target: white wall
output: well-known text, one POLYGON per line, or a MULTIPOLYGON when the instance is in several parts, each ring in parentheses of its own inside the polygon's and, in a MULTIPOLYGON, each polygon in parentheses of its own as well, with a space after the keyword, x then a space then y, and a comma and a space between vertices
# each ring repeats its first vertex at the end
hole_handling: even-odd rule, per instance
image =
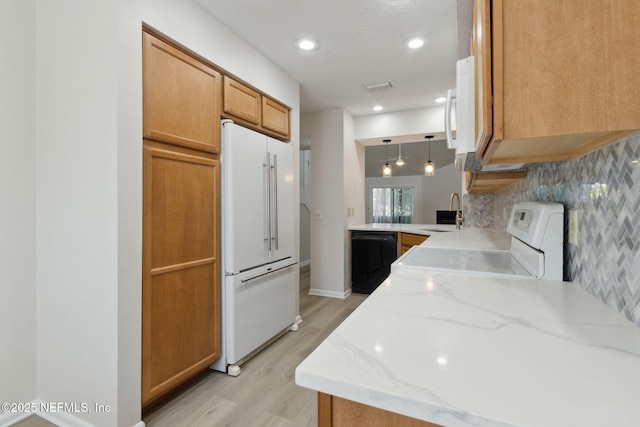
MULTIPOLYGON (((308 148, 300 151, 300 202, 299 206, 300 222, 300 232, 299 236, 300 246, 300 256, 299 260, 301 265, 306 265, 310 264, 311 258, 310 250, 311 224, 311 211, 310 174, 311 150, 308 148)), ((301 137, 301 145, 308 137, 301 137)))
POLYGON ((351 293, 350 252, 349 226, 363 223, 365 218, 364 209, 364 147, 354 141, 354 117, 341 109, 336 109, 307 114, 301 116, 301 132, 311 140, 312 157, 311 178, 311 258, 312 262, 310 294, 340 298, 344 297, 351 293), (315 211, 322 211, 322 219, 312 219, 315 211))
POLYGON ((372 177, 366 178, 366 193, 365 197, 366 203, 366 222, 369 223, 373 222, 372 213, 371 189, 374 187, 381 187, 404 186, 415 188, 415 207, 414 205, 415 216, 414 223, 423 224, 436 224, 436 210, 449 210, 449 205, 450 197, 453 192, 460 194, 461 189, 460 178, 461 173, 455 169, 455 165, 451 164, 440 168, 437 167, 434 176, 424 176, 388 177, 390 178, 376 177, 372 177))
POLYGON ((343 204, 344 225, 343 229, 344 233, 343 237, 344 241, 344 289, 345 293, 350 292, 351 286, 351 246, 350 233, 348 227, 363 224, 365 220, 365 187, 364 183, 365 169, 365 151, 363 146, 355 141, 354 132, 354 120, 352 116, 345 112, 343 116, 344 127, 343 132, 343 171, 344 177, 343 188, 344 206, 343 204))
MULTIPOLYGON (((53 2, 10 0, 0 4, 0 30, 3 56, 10 63, 0 80, 0 121, 4 134, 0 164, 0 194, 9 209, 0 210, 0 262, 3 294, 0 300, 0 322, 11 327, 5 331, 0 359, 0 397, 3 401, 26 402, 37 398, 52 402, 82 402, 112 405, 109 413, 51 414, 56 422, 69 425, 132 426, 140 422, 141 241, 142 167, 141 29, 143 21, 290 106, 292 140, 298 148, 299 130, 299 84, 191 1, 173 0, 150 1, 60 0, 53 2)), ((8 419, 0 414, 0 425, 8 419)))
POLYGON ((344 239, 345 215, 343 190, 344 186, 343 168, 344 152, 344 118, 342 109, 335 109, 301 115, 301 132, 310 138, 312 150, 311 183, 311 208, 312 212, 311 231, 311 261, 312 259, 310 294, 342 298, 345 298, 344 269, 345 260, 344 239), (313 214, 317 211, 322 212, 322 219, 313 219, 313 214))
MULTIPOLYGON (((35 131, 35 0, 8 0, 0 3, 0 50, 3 56, 0 83, 0 127, 2 134, 0 141, 0 278, 0 325, 3 325, 0 348, 0 402, 30 402, 36 395, 36 232, 35 131)), ((14 415, 0 412, 0 426, 14 415)))
MULTIPOLYGON (((444 132, 444 116, 445 110, 444 106, 431 107, 387 113, 375 114, 357 117, 354 119, 355 135, 355 139, 381 138, 387 136, 396 136, 444 132)), ((455 120, 452 126, 455 130, 455 120)))
MULTIPOLYGON (((118 332, 118 224, 117 69, 118 65, 117 38, 117 8, 113 2, 76 0, 61 0, 54 2, 37 2, 37 22, 37 116, 37 204, 38 356, 37 360, 38 386, 37 397, 47 402, 82 402, 102 404, 117 408, 118 332)), ((97 425, 116 425, 117 409, 109 412, 78 413, 72 415, 97 425)), ((63 419, 70 414, 58 413, 56 417, 63 419)))

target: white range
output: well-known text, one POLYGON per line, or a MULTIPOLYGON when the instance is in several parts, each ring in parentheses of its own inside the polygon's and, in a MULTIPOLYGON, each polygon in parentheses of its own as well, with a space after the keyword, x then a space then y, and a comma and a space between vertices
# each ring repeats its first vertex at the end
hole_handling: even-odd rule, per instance
POLYGON ((399 268, 417 268, 429 270, 450 271, 475 275, 489 275, 563 281, 564 206, 558 203, 548 202, 524 202, 514 205, 508 224, 507 231, 511 238, 510 250, 486 250, 451 248, 436 248, 429 245, 414 247, 394 262, 391 267, 392 272, 399 268))

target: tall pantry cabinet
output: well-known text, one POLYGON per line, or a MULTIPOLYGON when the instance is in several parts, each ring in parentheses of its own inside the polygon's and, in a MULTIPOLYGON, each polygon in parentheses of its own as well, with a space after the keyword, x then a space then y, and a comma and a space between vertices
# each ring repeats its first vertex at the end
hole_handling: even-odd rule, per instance
POLYGON ((145 31, 143 35, 143 245, 142 280, 142 407, 148 408, 171 391, 204 370, 220 356, 220 199, 219 126, 221 94, 221 75, 208 65, 174 46, 145 31))

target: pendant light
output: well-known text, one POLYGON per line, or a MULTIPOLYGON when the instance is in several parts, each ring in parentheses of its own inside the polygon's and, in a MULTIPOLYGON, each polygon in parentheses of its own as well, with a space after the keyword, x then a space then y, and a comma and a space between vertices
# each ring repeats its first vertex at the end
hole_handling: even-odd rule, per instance
POLYGON ((398 144, 399 149, 397 161, 396 159, 396 165, 401 166, 405 164, 405 163, 401 156, 401 144, 398 144))
POLYGON ((392 173, 391 166, 389 165, 388 158, 388 143, 392 141, 390 139, 386 139, 382 141, 386 144, 386 148, 385 150, 386 154, 385 156, 386 162, 384 166, 383 167, 383 177, 391 177, 392 173))
POLYGON ((435 167, 434 163, 431 161, 430 156, 430 148, 431 138, 433 138, 433 135, 428 135, 424 137, 429 140, 429 155, 428 162, 424 164, 424 175, 427 176, 432 176, 434 175, 435 167))

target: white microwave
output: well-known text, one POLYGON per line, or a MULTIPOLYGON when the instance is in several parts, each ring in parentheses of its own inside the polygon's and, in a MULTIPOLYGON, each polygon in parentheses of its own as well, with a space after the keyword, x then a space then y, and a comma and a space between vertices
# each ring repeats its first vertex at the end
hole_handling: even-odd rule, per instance
POLYGON ((456 150, 455 161, 455 168, 460 171, 492 171, 521 169, 525 164, 517 164, 482 166, 480 162, 475 155, 476 142, 475 137, 475 79, 474 56, 459 60, 456 64, 456 88, 448 91, 445 112, 445 129, 448 148, 456 150), (456 138, 453 137, 452 126, 452 110, 455 108, 456 138))
POLYGON ((455 165, 457 170, 473 170, 481 166, 475 157, 475 89, 474 66, 474 57, 470 56, 456 62, 456 88, 448 91, 445 112, 445 129, 448 148, 456 150, 455 165), (455 110, 456 136, 453 138, 452 125, 452 110, 455 110), (477 163, 474 168, 473 162, 477 163))

